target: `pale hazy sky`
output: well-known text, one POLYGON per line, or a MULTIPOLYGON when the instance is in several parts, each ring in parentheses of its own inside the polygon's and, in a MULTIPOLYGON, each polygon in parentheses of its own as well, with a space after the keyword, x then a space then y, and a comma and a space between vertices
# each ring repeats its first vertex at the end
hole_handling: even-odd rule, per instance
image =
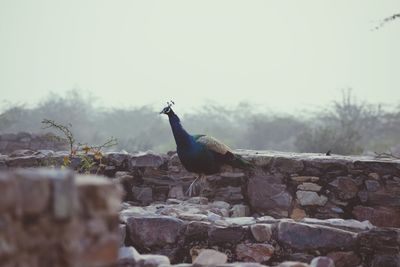
POLYGON ((187 111, 210 100, 226 105, 235 105, 242 101, 249 101, 264 107, 291 111, 309 106, 320 105, 340 96, 340 89, 354 87, 354 93, 362 99, 372 102, 400 103, 400 20, 389 23, 377 31, 371 31, 382 19, 400 11, 400 0, 288 0, 241 1, 227 0, 197 1, 69 0, 0 0, 0 101, 6 101, 32 104, 45 98, 50 91, 61 93, 73 88, 80 88, 93 93, 104 106, 129 106, 147 104, 161 105, 168 99, 174 99, 183 111, 187 111))

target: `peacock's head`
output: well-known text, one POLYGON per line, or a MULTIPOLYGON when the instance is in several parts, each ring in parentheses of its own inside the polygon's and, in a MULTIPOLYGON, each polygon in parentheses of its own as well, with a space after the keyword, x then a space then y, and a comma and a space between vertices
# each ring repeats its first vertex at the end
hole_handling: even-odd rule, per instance
POLYGON ((174 111, 172 109, 171 107, 175 104, 172 100, 169 102, 167 102, 167 106, 159 113, 161 114, 165 114, 167 115, 174 111))

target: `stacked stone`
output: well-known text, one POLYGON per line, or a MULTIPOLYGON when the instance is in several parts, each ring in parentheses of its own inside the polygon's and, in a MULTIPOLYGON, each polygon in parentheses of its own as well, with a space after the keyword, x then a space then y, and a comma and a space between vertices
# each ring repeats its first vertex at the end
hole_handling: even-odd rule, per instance
POLYGON ((400 230, 393 228, 378 228, 366 221, 360 222, 355 220, 329 219, 324 220, 307 218, 298 222, 291 219, 275 219, 269 216, 257 217, 229 217, 229 211, 233 209, 230 204, 220 201, 208 203, 207 199, 197 197, 184 201, 180 201, 173 199, 168 200, 166 204, 155 204, 145 207, 130 206, 125 204, 121 214, 121 222, 125 225, 126 237, 124 245, 136 248, 141 253, 161 254, 168 257, 172 263, 195 262, 198 255, 205 249, 213 249, 226 255, 228 262, 254 262, 276 266, 287 260, 306 263, 298 266, 307 266, 316 257, 323 255, 333 260, 337 267, 378 266, 398 266, 400 262, 399 254, 400 240, 400 230))
MULTIPOLYGON (((392 159, 385 160, 362 157, 324 156, 312 154, 265 153, 245 151, 241 153, 258 166, 254 173, 250 174, 237 170, 227 169, 220 174, 208 177, 209 185, 203 195, 212 200, 221 200, 231 203, 249 204, 253 213, 261 215, 272 215, 276 217, 290 217, 294 219, 301 219, 305 217, 326 218, 354 218, 360 220, 369 220, 377 226, 389 226, 400 227, 400 161, 392 159)), ((170 197, 184 199, 184 192, 195 176, 185 171, 182 167, 176 154, 166 155, 158 155, 151 153, 130 154, 126 153, 109 153, 105 162, 107 166, 104 171, 107 176, 116 176, 116 181, 122 183, 127 194, 126 199, 137 205, 147 205, 156 201, 165 201, 170 197)), ((4 156, 0 158, 0 168, 27 167, 60 165, 67 152, 57 152, 48 154, 43 153, 25 156, 4 156)), ((80 158, 73 158, 73 165, 78 167, 80 158)))
MULTIPOLYGON (((400 227, 400 159, 378 159, 370 157, 305 154, 247 151, 237 151, 256 165, 254 173, 248 173, 227 167, 222 173, 208 177, 208 185, 202 195, 211 200, 221 200, 233 204, 243 204, 249 206, 253 215, 269 215, 280 218, 289 217, 298 220, 307 217, 324 219, 331 218, 353 218, 361 221, 368 220, 377 226, 400 227)), ((169 198, 185 199, 184 193, 191 182, 195 179, 195 175, 184 170, 176 154, 160 155, 152 153, 108 153, 102 163, 106 165, 102 174, 115 178, 114 182, 122 184, 126 192, 125 200, 136 205, 148 205, 154 202, 164 202, 169 198)), ((20 167, 59 166, 67 152, 41 153, 21 156, 0 156, 0 169, 20 167)), ((72 166, 79 166, 80 157, 72 159, 72 166)))
POLYGON ((120 239, 118 228, 118 212, 120 205, 120 191, 111 183, 102 177, 82 176, 75 177, 73 172, 69 171, 37 169, 32 171, 27 169, 10 172, 0 172, 0 266, 22 266, 39 267, 72 266, 76 267, 109 266, 115 263, 120 239))

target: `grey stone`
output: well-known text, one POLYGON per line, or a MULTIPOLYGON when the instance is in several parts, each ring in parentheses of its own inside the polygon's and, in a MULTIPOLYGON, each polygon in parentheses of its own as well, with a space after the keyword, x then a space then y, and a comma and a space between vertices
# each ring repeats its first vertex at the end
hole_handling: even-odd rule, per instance
POLYGON ((277 267, 309 267, 311 266, 307 264, 302 262, 292 261, 286 261, 284 262, 283 262, 276 266, 277 267))
POLYGON ((348 231, 333 228, 325 226, 303 224, 303 223, 284 222, 280 222, 278 226, 278 241, 292 248, 302 251, 317 249, 337 249, 341 248, 343 249, 352 247, 356 241, 356 234, 348 231))
POLYGON ((136 250, 134 247, 120 247, 118 251, 118 265, 121 266, 135 266, 141 260, 141 256, 136 250))
POLYGON ((275 214, 281 216, 283 211, 284 212, 288 213, 291 206, 292 198, 290 194, 286 190, 286 185, 284 185, 280 178, 272 175, 265 176, 260 176, 250 177, 247 188, 247 193, 249 200, 250 205, 252 209, 258 212, 267 212, 270 214, 275 214))
POLYGON ((317 184, 313 183, 306 182, 301 184, 297 187, 299 190, 310 191, 318 192, 320 191, 322 187, 317 184))
POLYGON ((169 191, 168 196, 170 198, 179 199, 183 199, 185 197, 183 192, 183 188, 182 185, 177 185, 173 186, 169 191))
POLYGON ((273 233, 272 228, 273 226, 270 224, 254 224, 250 226, 250 228, 251 232, 255 240, 259 242, 266 242, 271 240, 272 234, 273 233))
POLYGON ((243 227, 239 226, 223 227, 219 227, 215 226, 211 228, 210 229, 208 233, 210 243, 215 244, 224 244, 228 242, 234 244, 238 243, 244 238, 247 231, 243 227))
POLYGON ((182 231, 184 226, 183 221, 173 217, 163 216, 147 216, 145 217, 131 217, 127 219, 127 225, 131 240, 133 241, 134 245, 144 248, 150 248, 156 246, 162 247, 167 244, 173 244, 176 242, 182 231))
POLYGON ((153 255, 150 254, 146 255, 141 255, 140 264, 141 266, 146 267, 157 267, 161 265, 170 265, 170 261, 168 257, 163 255, 153 255))
POLYGON ((239 204, 235 204, 237 205, 233 205, 230 211, 231 215, 231 217, 244 217, 249 215, 250 214, 250 210, 248 206, 247 205, 239 204))
POLYGON ((157 168, 161 166, 164 162, 164 159, 159 155, 155 154, 151 152, 142 152, 132 155, 132 156, 129 162, 131 168, 142 167, 150 167, 157 168))
POLYGON ((316 192, 306 191, 297 191, 296 194, 297 198, 302 206, 307 206, 311 205, 324 206, 328 200, 328 198, 327 197, 323 195, 319 196, 316 192))
POLYGON ((53 214, 55 218, 61 220, 70 218, 75 210, 77 210, 78 204, 75 200, 77 199, 77 193, 76 191, 74 175, 72 171, 53 171, 51 175, 52 177, 52 200, 53 214))
POLYGON ((24 214, 29 215, 39 214, 45 211, 50 205, 50 181, 51 173, 54 173, 54 171, 43 169, 38 170, 28 169, 21 169, 15 172, 15 176, 18 182, 20 191, 19 194, 23 195, 22 200, 21 207, 24 214))
POLYGON ((364 182, 366 187, 367 191, 371 191, 374 192, 378 190, 380 186, 380 183, 378 181, 374 180, 367 180, 364 182))
POLYGON ((120 246, 124 246, 126 237, 126 225, 124 224, 120 224, 119 226, 120 242, 120 246))
POLYGON ((133 198, 145 205, 147 205, 153 202, 153 191, 151 187, 143 187, 133 186, 132 188, 133 198))

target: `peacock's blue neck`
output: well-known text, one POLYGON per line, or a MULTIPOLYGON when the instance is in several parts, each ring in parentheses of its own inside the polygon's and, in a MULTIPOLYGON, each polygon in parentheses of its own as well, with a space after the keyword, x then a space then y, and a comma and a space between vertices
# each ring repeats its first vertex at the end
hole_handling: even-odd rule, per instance
POLYGON ((193 145, 194 141, 192 136, 186 132, 186 131, 182 126, 179 117, 173 112, 171 112, 167 115, 169 116, 169 120, 176 144, 178 148, 189 148, 193 145))

